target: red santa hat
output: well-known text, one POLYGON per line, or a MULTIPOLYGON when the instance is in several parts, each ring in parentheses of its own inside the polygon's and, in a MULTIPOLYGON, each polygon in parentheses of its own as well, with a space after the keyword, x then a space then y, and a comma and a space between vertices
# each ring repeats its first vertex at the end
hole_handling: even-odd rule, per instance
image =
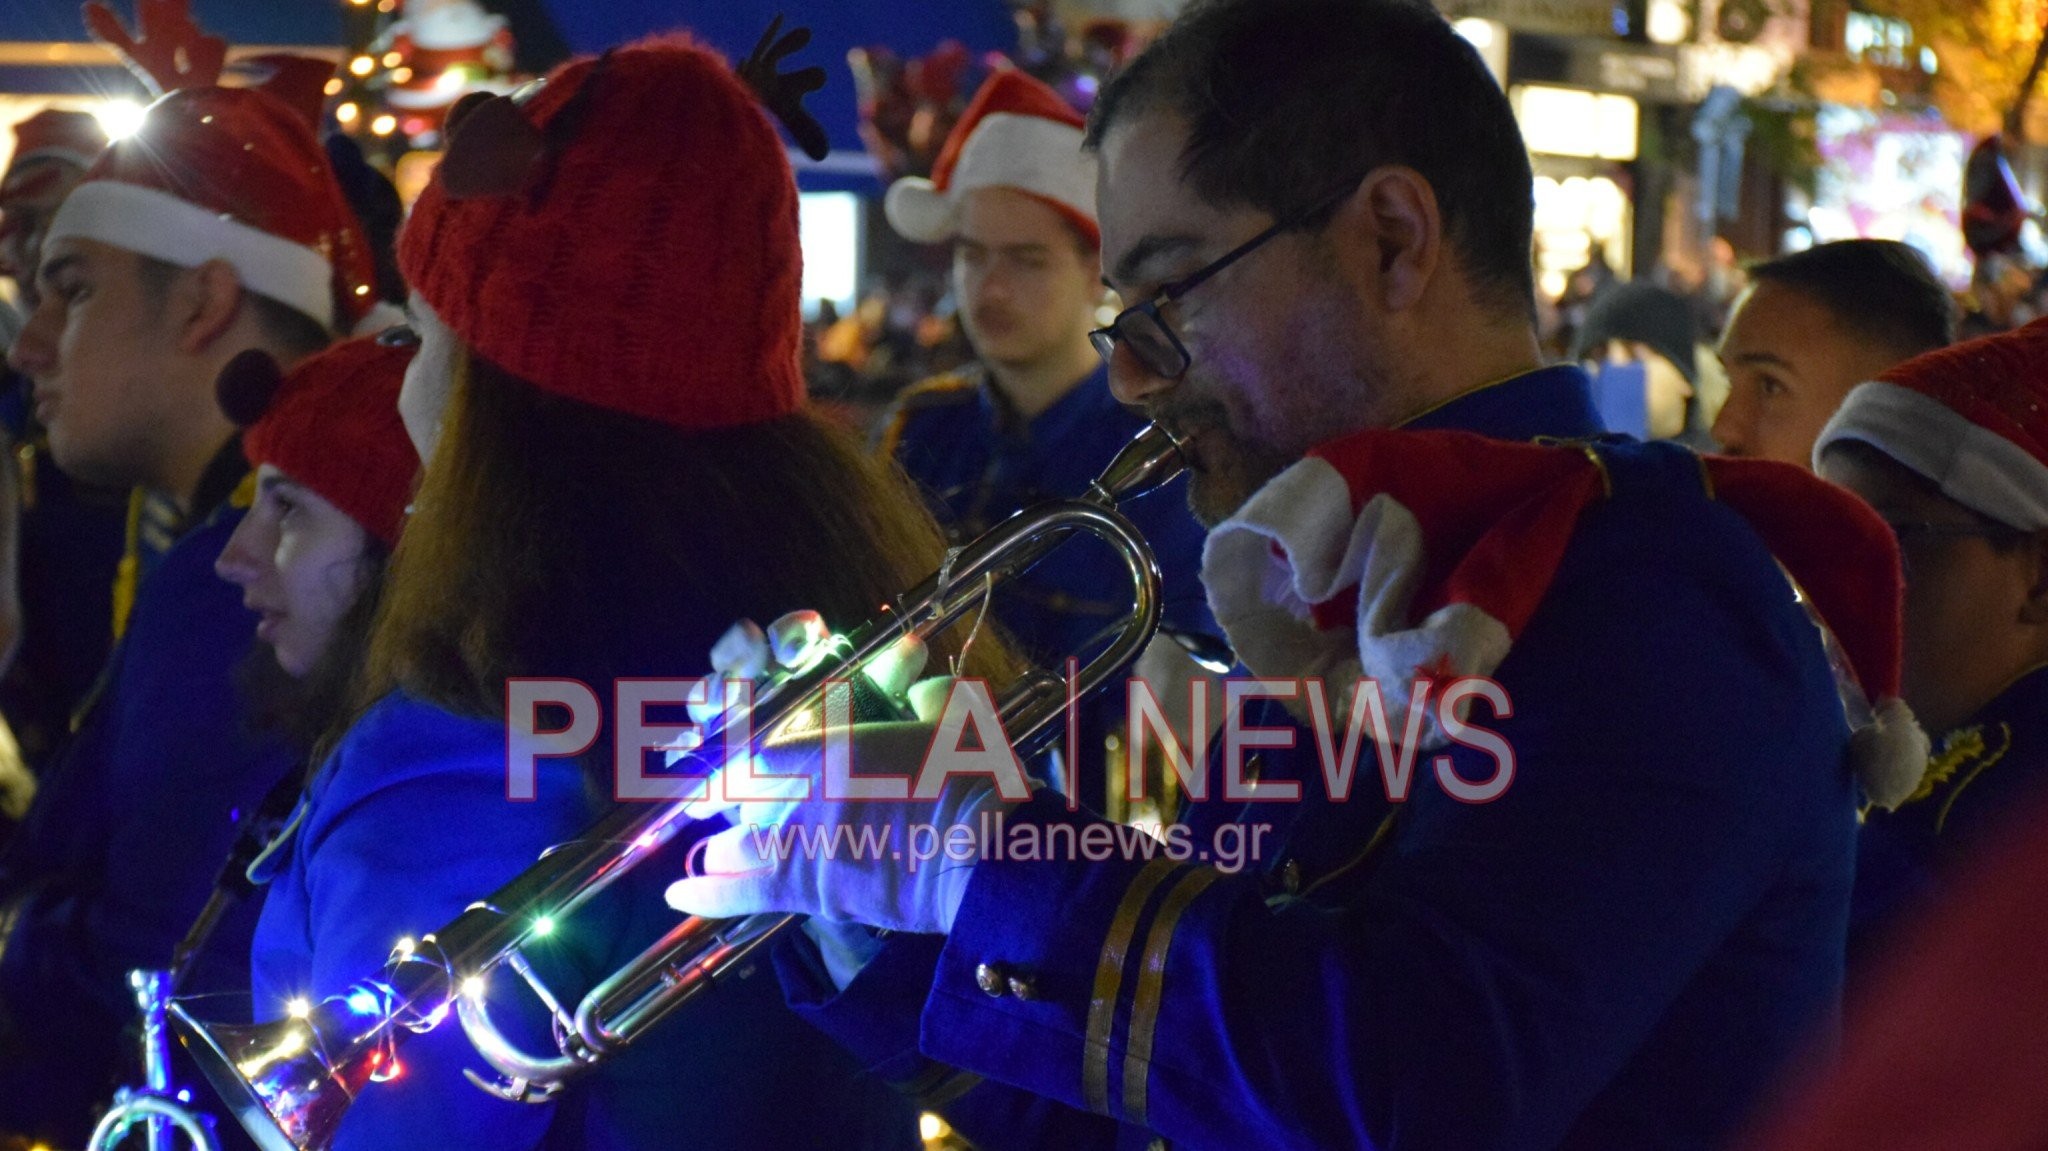
POLYGON ((943 242, 957 233, 962 195, 977 188, 1004 187, 1028 194, 1054 207, 1098 247, 1100 242, 1095 205, 1095 159, 1082 148, 1085 120, 1047 85, 1015 69, 997 72, 985 82, 949 135, 934 165, 931 178, 905 177, 892 184, 885 197, 885 213, 892 226, 906 238, 923 243, 943 242))
MULTIPOLYGON (((0 238, 10 237, 28 227, 35 214, 7 210, 41 198, 53 202, 64 181, 91 165, 108 141, 96 118, 80 111, 45 110, 14 125, 15 144, 7 169, 0 176, 0 238)), ((8 269, 5 274, 25 274, 28 270, 8 269)))
POLYGON ((298 113, 317 134, 321 129, 327 98, 326 86, 336 73, 336 65, 333 60, 283 53, 262 53, 239 58, 226 64, 221 78, 224 86, 257 89, 275 97, 298 113))
POLYGON ((1854 389, 1824 428, 1813 451, 1816 468, 1827 451, 1844 442, 1867 443, 1938 486, 1945 496, 1999 523, 2029 531, 2048 529, 2048 376, 2048 318, 2015 330, 1926 353, 1896 366, 1854 389))
POLYGON ((40 161, 56 161, 82 169, 90 166, 107 145, 107 137, 97 118, 88 113, 68 110, 47 109, 15 124, 13 128, 15 142, 5 177, 0 179, 0 201, 18 194, 13 187, 28 165, 40 161))
POLYGON ((244 352, 229 363, 216 386, 222 410, 244 429, 243 451, 252 464, 269 464, 338 507, 388 548, 396 545, 419 460, 398 413, 397 399, 414 347, 384 345, 374 338, 361 338, 338 344, 299 363, 288 373, 281 373, 276 361, 261 351, 244 352))
POLYGON ((45 244, 72 237, 97 241, 185 268, 222 259, 235 269, 244 287, 315 319, 323 328, 349 330, 374 305, 373 264, 367 245, 310 127, 286 105, 258 90, 205 87, 174 91, 149 106, 140 130, 106 149, 56 215, 45 244))
MULTIPOLYGON (((1608 472, 1591 454, 1575 447, 1504 442, 1464 432, 1370 430, 1326 444, 1267 483, 1207 539, 1202 570, 1212 609, 1246 667, 1261 676, 1317 677, 1346 686, 1332 713, 1345 714, 1358 679, 1376 680, 1392 715, 1404 715, 1417 681, 1492 675, 1546 595, 1584 509, 1607 496, 1608 472)), ((1887 808, 1909 796, 1924 769, 1928 741, 1899 697, 1901 580, 1896 545, 1886 525, 1862 501, 1791 466, 1771 462, 1703 457, 1700 464, 1708 492, 1743 515, 1784 568, 1833 656, 1846 713, 1853 717, 1852 755, 1866 796, 1887 808)), ((1421 749, 1441 748, 1448 740, 1432 711, 1416 741, 1421 749)))
MULTIPOLYGON (((803 403, 797 192, 784 147, 756 94, 713 52, 680 35, 652 39, 563 66, 538 87, 457 107, 448 150, 418 201, 400 242, 400 267, 411 285, 475 354, 546 391, 683 429, 706 429, 762 422, 795 412, 803 403)), ((756 83, 758 60, 742 67, 756 83)))

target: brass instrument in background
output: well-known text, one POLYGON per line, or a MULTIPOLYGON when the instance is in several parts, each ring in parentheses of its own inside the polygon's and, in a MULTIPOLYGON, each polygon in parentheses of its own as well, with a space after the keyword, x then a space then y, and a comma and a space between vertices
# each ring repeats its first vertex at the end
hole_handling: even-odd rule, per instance
POLYGON ((114 1106, 97 1122, 85 1151, 114 1151, 130 1141, 130 1135, 140 1133, 145 1151, 174 1151, 177 1136, 183 1136, 190 1151, 221 1151, 209 1119, 190 1108, 190 1093, 173 1087, 165 1018, 174 974, 167 971, 140 969, 129 972, 129 982, 140 1010, 144 1084, 138 1088, 123 1088, 115 1098, 114 1106))
MULTIPOLYGON (((655 806, 623 806, 437 931, 402 943, 381 973, 273 1025, 209 1027, 173 1001, 172 1023, 232 1112, 266 1151, 309 1151, 329 1146, 349 1104, 393 1061, 399 1042, 439 1025, 452 1010, 483 1059, 505 1078, 478 1085, 510 1100, 543 1101, 708 988, 799 916, 766 913, 735 920, 685 919, 630 963, 592 989, 570 1013, 540 981, 520 951, 665 843, 688 821, 682 800, 655 806), (503 964, 521 976, 555 1018, 558 1052, 540 1057, 519 1049, 491 1024, 482 976, 503 964)), ((1129 622, 1075 677, 1075 692, 1085 694, 1131 663, 1154 636, 1160 616, 1160 574, 1151 549, 1116 505, 1170 481, 1183 470, 1177 442, 1156 424, 1138 435, 1080 497, 1029 507, 953 553, 937 574, 884 607, 883 614, 846 638, 842 656, 765 685, 752 711, 756 745, 820 703, 827 680, 844 679, 906 641, 924 642, 985 602, 990 588, 1024 571, 1075 535, 1095 536, 1117 550, 1132 580, 1129 622)), ((1010 740, 1022 743, 1059 716, 1070 700, 1070 684, 1059 675, 1033 667, 1005 691, 998 711, 1010 740)), ((703 746, 717 746, 720 732, 711 731, 703 746)))

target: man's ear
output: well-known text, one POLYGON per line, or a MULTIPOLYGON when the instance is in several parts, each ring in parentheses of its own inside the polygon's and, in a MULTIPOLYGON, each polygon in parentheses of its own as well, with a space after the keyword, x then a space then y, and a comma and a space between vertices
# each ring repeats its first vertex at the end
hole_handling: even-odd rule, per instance
POLYGON ((2028 594, 2021 606, 2020 621, 2031 625, 2048 625, 2048 531, 2031 532, 2025 546, 2026 557, 2032 568, 2028 594))
POLYGON ((238 273, 224 260, 214 259, 180 277, 172 295, 171 306, 176 309, 178 350, 188 355, 202 353, 227 331, 241 314, 244 303, 244 289, 238 273))
POLYGON ((1442 220, 1433 188, 1421 174, 1408 166, 1388 165, 1374 169, 1362 179, 1353 195, 1343 202, 1331 224, 1331 235, 1345 258, 1361 261, 1373 271, 1372 284, 1381 306, 1393 312, 1413 307, 1422 297, 1438 270, 1443 250, 1442 220))

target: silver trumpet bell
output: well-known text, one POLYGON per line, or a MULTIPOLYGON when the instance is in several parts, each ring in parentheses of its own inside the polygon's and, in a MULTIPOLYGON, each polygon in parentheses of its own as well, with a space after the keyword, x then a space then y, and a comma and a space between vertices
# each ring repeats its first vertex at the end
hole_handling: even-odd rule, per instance
MULTIPOLYGON (((683 801, 658 805, 621 805, 575 840, 551 850, 525 872, 434 933, 403 942, 383 972, 276 1024, 211 1027, 172 1003, 171 1022, 230 1110, 265 1151, 314 1151, 328 1147, 352 1100, 397 1071, 397 1048, 409 1035, 433 1028, 453 1010, 481 1057, 505 1078, 479 1085, 505 1099, 543 1101, 708 988, 799 917, 761 914, 734 921, 688 918, 565 1011, 528 965, 520 949, 651 854, 689 820, 683 801), (485 975, 502 965, 519 974, 554 1017, 558 1051, 541 1057, 519 1050, 494 1027, 483 999, 485 975)), ((1124 628, 1069 681, 1043 668, 1027 669, 998 702, 1002 726, 1013 743, 1023 742, 1062 714, 1071 695, 1090 691, 1136 659, 1158 628, 1161 578, 1151 549, 1116 505, 1173 480, 1184 468, 1177 441, 1156 424, 1133 438, 1082 495, 1029 507, 949 555, 938 573, 886 605, 880 615, 845 638, 835 659, 773 681, 757 694, 751 714, 757 746, 793 718, 819 707, 827 680, 843 680, 906 641, 923 642, 984 605, 988 593, 1076 535, 1094 536, 1117 551, 1131 581, 1131 608, 1124 628)), ((702 744, 715 747, 721 732, 713 729, 702 744)))

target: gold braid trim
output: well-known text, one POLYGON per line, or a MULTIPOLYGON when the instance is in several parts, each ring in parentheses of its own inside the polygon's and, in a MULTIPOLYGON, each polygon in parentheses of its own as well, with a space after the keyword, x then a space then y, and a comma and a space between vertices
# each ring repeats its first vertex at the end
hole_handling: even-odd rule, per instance
POLYGON ((1086 1022, 1083 1057, 1083 1101, 1089 1110, 1108 1115, 1109 1046, 1117 1007, 1120 1000, 1123 968, 1141 913, 1156 888, 1174 869, 1174 864, 1163 856, 1148 863, 1128 887, 1114 914, 1098 964, 1097 974, 1086 1022))
POLYGON ((1162 1005, 1164 974, 1170 948, 1180 920, 1188 906, 1222 875, 1217 870, 1202 868, 1189 873, 1170 890, 1150 928, 1136 986, 1123 1073, 1123 1107, 1131 1123, 1143 1127, 1148 1122, 1148 1080, 1157 1022, 1162 1005))

